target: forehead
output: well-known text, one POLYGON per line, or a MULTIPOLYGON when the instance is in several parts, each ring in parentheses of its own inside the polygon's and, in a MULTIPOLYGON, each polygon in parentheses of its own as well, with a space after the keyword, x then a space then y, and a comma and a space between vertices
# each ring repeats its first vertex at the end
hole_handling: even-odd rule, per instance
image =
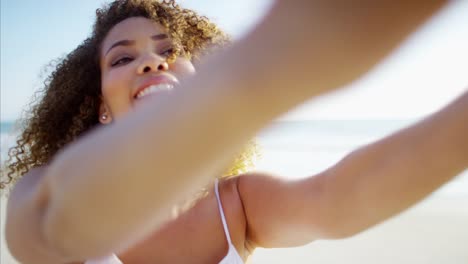
POLYGON ((108 33, 105 38, 101 46, 101 51, 106 50, 113 44, 118 41, 123 40, 135 40, 142 37, 146 37, 159 34, 167 33, 167 30, 162 25, 156 22, 146 18, 142 17, 132 17, 124 20, 115 25, 108 33))

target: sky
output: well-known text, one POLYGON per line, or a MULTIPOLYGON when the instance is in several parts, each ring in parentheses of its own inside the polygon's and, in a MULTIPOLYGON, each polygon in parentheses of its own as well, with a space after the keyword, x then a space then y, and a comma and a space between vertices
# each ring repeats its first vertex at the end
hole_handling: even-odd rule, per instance
MULTIPOLYGON (((333 119, 399 119, 418 118, 435 111, 452 100, 468 88, 468 24, 466 18, 468 11, 468 1, 453 1, 411 36, 385 60, 361 78, 338 92, 313 99, 280 118, 282 120, 333 119)), ((42 0, 1 0, 0 27, 0 70, 1 103, 0 120, 4 121, 16 119, 30 100, 34 92, 41 88, 47 64, 71 51, 87 37, 91 31, 95 11, 105 0, 42 0)), ((271 4, 271 0, 241 0, 233 1, 207 0, 180 0, 182 6, 194 9, 208 17, 237 39, 245 35, 265 13, 271 4)))

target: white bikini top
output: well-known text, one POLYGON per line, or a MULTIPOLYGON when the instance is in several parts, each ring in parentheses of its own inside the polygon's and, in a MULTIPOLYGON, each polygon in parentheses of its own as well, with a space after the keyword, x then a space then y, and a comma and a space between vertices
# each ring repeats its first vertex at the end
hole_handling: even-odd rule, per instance
POLYGON ((84 263, 85 264, 123 264, 123 262, 114 254, 112 254, 112 255, 97 259, 89 260, 84 263))
MULTIPOLYGON (((219 196, 218 179, 215 179, 215 192, 223 226, 227 241, 229 246, 227 254, 218 264, 244 264, 243 260, 232 243, 229 231, 225 217, 224 212, 221 201, 219 196)), ((97 259, 87 261, 83 264, 124 264, 114 253, 112 255, 97 259)))
POLYGON ((232 243, 229 231, 225 217, 224 212, 221 201, 219 196, 218 183, 218 179, 216 179, 215 182, 215 192, 222 221, 224 230, 227 240, 229 247, 227 255, 218 263, 221 264, 244 264, 243 260, 232 243))

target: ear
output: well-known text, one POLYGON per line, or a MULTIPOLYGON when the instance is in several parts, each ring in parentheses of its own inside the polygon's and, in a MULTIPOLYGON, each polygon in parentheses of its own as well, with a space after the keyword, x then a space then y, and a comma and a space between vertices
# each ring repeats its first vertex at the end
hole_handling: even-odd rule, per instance
POLYGON ((107 124, 111 123, 112 119, 112 117, 109 108, 105 102, 104 101, 102 97, 101 96, 101 101, 99 109, 99 122, 102 124, 107 124))

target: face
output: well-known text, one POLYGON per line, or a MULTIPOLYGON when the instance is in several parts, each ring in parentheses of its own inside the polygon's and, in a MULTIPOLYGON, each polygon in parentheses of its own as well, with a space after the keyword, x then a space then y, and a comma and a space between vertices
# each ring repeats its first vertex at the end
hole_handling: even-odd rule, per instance
POLYGON ((177 85, 181 78, 195 73, 194 67, 190 60, 181 55, 174 62, 170 63, 166 60, 173 50, 173 43, 169 37, 165 28, 154 21, 141 17, 133 17, 122 21, 114 26, 109 32, 101 45, 100 56, 102 100, 100 108, 100 122, 104 124, 110 123, 113 119, 117 120, 137 107, 142 102, 153 96, 161 96, 177 85))

